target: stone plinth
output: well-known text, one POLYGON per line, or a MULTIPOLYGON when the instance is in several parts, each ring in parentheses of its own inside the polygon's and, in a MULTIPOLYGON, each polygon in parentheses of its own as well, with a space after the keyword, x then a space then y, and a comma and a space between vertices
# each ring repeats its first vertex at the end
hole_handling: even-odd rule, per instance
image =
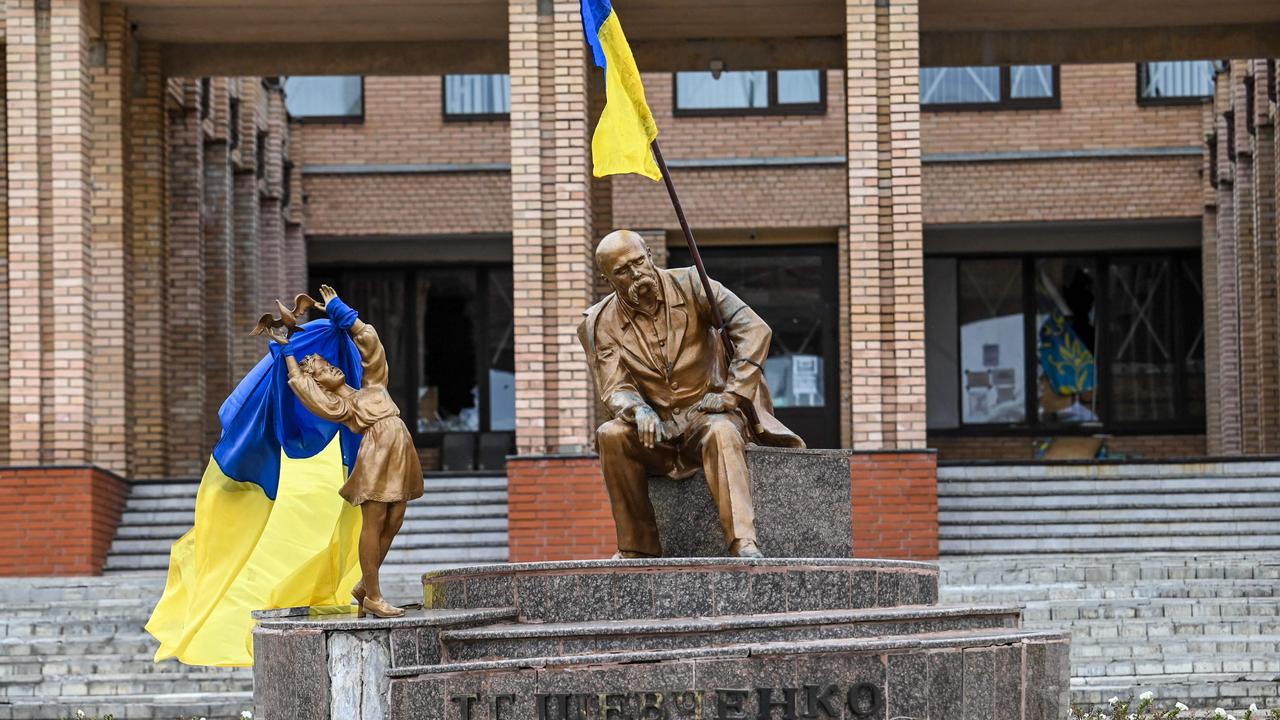
POLYGON ((424 609, 394 620, 302 616, 264 617, 255 633, 255 694, 259 717, 269 720, 300 717, 351 720, 563 720, 585 718, 896 718, 947 720, 967 717, 1051 720, 1066 711, 1068 636, 1021 631, 1016 607, 937 605, 937 566, 918 562, 841 559, 687 559, 595 561, 480 566, 433 572, 424 576, 424 609))
MULTIPOLYGON (((747 453, 758 541, 766 556, 783 558, 850 557, 854 553, 851 521, 850 452, 838 450, 794 450, 751 446, 747 453)), ((726 555, 727 545, 720 524, 717 510, 703 475, 699 474, 684 480, 656 477, 650 479, 649 493, 657 519, 664 557, 712 557, 726 555)))

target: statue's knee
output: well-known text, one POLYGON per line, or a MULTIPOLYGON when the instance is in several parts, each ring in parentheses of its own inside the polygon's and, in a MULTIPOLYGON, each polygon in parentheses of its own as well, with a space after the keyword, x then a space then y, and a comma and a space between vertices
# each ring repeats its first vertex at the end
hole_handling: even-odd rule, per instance
POLYGON ((727 417, 721 416, 713 416, 707 431, 708 440, 714 443, 719 447, 741 447, 745 445, 741 430, 738 425, 727 417))
POLYGON ((628 433, 634 432, 629 424, 615 419, 602 424, 596 431, 597 447, 602 448, 613 448, 618 447, 626 441, 628 433))

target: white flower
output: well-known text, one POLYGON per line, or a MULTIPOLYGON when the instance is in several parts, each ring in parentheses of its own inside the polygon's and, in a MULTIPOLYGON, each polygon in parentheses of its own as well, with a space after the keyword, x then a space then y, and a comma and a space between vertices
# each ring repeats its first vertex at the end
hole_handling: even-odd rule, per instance
POLYGON ((1128 715, 1128 720, 1137 720, 1137 716, 1136 713, 1132 713, 1128 715))
POLYGON ((1231 714, 1227 715, 1227 720, 1237 720, 1234 715, 1229 715, 1231 714))
POLYGON ((1108 701, 1109 704, 1113 706, 1119 703, 1119 698, 1116 696, 1112 696, 1108 701))
POLYGON ((1214 720, 1225 720, 1226 716, 1226 712, 1223 708, 1219 707, 1214 709, 1213 716, 1214 720))
POLYGON ((1249 711, 1253 713, 1255 713, 1259 712, 1257 705, 1252 703, 1249 707, 1249 711))
POLYGON ((1142 701, 1151 701, 1154 697, 1154 693, 1151 691, 1145 691, 1138 697, 1142 701))
POLYGON ((85 712, 82 710, 77 710, 76 713, 76 717, 81 720, 83 720, 86 716, 85 712))
POLYGON ((253 714, 250 710, 245 710, 240 713, 240 720, 253 720, 253 714))
POLYGON ((1177 702, 1175 705, 1176 709, 1180 712, 1185 712, 1189 710, 1188 706, 1181 702, 1177 702))

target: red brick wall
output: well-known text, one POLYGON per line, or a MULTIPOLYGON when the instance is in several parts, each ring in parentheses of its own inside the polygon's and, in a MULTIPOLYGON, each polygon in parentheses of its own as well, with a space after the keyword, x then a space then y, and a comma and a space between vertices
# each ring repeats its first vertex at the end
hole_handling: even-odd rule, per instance
MULTIPOLYGON (((510 562, 606 558, 616 550, 614 527, 598 459, 593 455, 574 456, 524 456, 507 461, 509 504, 510 562)), ((855 556, 926 560, 938 558, 936 457, 931 451, 855 453, 851 459, 852 518, 855 556)))
POLYGON ((855 453, 851 459, 852 514, 854 556, 919 560, 933 560, 938 558, 938 517, 936 468, 937 458, 932 451, 918 452, 883 452, 855 453))
POLYGON ((1196 156, 925 164, 924 169, 924 213, 926 225, 1009 222, 1199 217, 1203 211, 1200 184, 1201 159, 1196 156))
POLYGON ((1166 147, 1194 145, 1202 141, 1202 108, 1197 105, 1139 106, 1136 101, 1136 64, 1068 65, 1061 67, 1061 108, 1049 110, 1015 110, 976 112, 922 112, 921 117, 921 137, 924 153, 1001 151, 1010 150, 1060 150, 1090 148, 1166 147))
POLYGON ((527 456, 509 459, 507 466, 509 507, 509 545, 511 562, 527 562, 609 558, 616 549, 616 536, 607 494, 597 457, 593 455, 578 456, 527 456))
POLYGON ((129 487, 120 477, 97 468, 87 467, 0 468, 0 548, 0 576, 100 575, 123 508, 129 487))

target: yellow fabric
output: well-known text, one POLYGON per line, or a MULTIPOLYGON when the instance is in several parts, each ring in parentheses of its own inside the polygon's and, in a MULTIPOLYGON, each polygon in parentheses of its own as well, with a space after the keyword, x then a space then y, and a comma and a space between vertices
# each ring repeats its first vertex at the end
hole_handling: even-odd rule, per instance
POLYGON ((615 174, 634 173, 660 181, 662 177, 649 145, 658 135, 657 127, 646 101, 640 75, 616 13, 611 13, 599 29, 599 36, 606 59, 606 104, 597 124, 592 141, 594 176, 601 177, 615 174))
POLYGON ((337 495, 346 478, 337 435, 324 451, 308 459, 281 458, 281 477, 276 500, 272 502, 257 485, 232 481, 211 457, 197 495, 194 527, 173 545, 166 588, 145 629, 161 643, 154 660, 173 658, 190 665, 252 666, 252 610, 305 606, 339 605, 351 602, 349 591, 359 578, 357 549, 361 514, 337 495))

